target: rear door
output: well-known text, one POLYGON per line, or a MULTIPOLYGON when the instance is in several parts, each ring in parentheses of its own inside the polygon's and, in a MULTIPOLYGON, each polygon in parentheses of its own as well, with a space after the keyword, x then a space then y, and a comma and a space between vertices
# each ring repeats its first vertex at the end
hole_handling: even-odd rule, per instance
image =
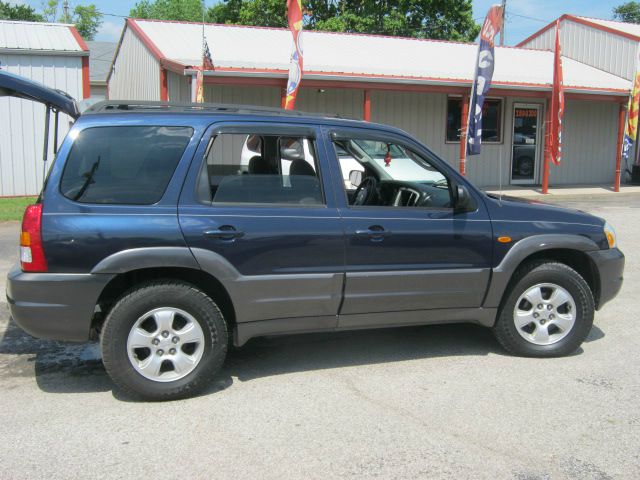
POLYGON ((336 326, 344 273, 344 238, 331 184, 326 175, 327 156, 316 147, 318 132, 315 127, 268 123, 217 123, 205 134, 192 163, 179 203, 179 221, 187 242, 199 264, 223 283, 232 298, 238 323, 291 318, 287 330, 296 331, 330 328, 336 326))
POLYGON ((409 323, 406 313, 438 309, 480 308, 488 283, 492 250, 492 229, 484 204, 479 198, 476 202, 477 208, 471 212, 456 212, 453 207, 452 190, 454 185, 451 175, 432 154, 407 138, 381 131, 376 133, 369 129, 327 130, 325 138, 337 172, 343 167, 351 168, 359 153, 346 148, 349 142, 357 143, 359 152, 370 161, 363 174, 365 179, 370 176, 376 177, 376 196, 362 202, 362 196, 346 190, 344 178, 349 178, 350 171, 335 176, 336 196, 346 235, 346 277, 344 299, 340 314, 340 327, 355 327, 377 324, 409 323), (375 316, 371 313, 400 312, 397 316, 389 315, 375 316))

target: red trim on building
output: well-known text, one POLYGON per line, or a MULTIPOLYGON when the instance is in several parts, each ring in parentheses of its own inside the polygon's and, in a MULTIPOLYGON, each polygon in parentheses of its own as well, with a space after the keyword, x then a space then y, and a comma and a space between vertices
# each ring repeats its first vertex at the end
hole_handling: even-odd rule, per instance
MULTIPOLYGON (((87 53, 86 55, 82 57, 82 89, 83 99, 89 98, 90 94, 90 80, 89 61, 89 57, 87 53)), ((79 33, 75 26, 70 25, 68 27, 71 33, 81 49, 85 52, 89 52, 89 49, 86 43, 82 37, 79 33)))
POLYGON ((86 99, 90 97, 90 81, 89 58, 87 55, 82 58, 82 84, 83 98, 86 99))
POLYGON ((71 25, 68 27, 78 44, 83 51, 87 52, 90 50, 89 49, 86 43, 75 27, 71 25))
MULTIPOLYGON (((636 41, 640 41, 640 36, 638 36, 625 32, 582 18, 569 14, 565 14, 558 18, 561 22, 567 20, 613 34, 636 41)), ((555 20, 516 45, 516 48, 520 48, 541 35, 551 28, 555 26, 557 20, 555 20)))
POLYGON ((189 68, 190 66, 183 64, 182 63, 165 58, 160 60, 160 65, 168 70, 182 75, 184 74, 184 70, 189 68))
POLYGON ((168 79, 167 70, 161 67, 160 68, 160 100, 163 101, 167 101, 169 100, 168 95, 168 79))
MULTIPOLYGON (((455 93, 452 89, 459 88, 465 91, 471 87, 472 79, 429 77, 419 77, 392 75, 375 75, 358 73, 309 71, 305 71, 305 86, 326 86, 331 82, 339 83, 341 88, 376 89, 411 91, 412 88, 428 88, 430 92, 439 90, 449 93, 455 93), (356 80, 329 80, 309 79, 308 76, 323 75, 329 77, 342 78, 346 77, 368 79, 374 80, 367 82, 356 80), (408 84, 391 83, 385 84, 379 80, 402 80, 429 83, 424 85, 418 83, 408 84), (451 85, 444 85, 432 84, 431 82, 447 83, 451 85)), ((233 83, 243 77, 246 85, 261 85, 264 80, 269 80, 272 85, 282 79, 278 78, 263 79, 256 76, 263 74, 278 74, 285 78, 288 72, 285 70, 271 69, 217 67, 216 72, 243 74, 250 73, 257 77, 205 76, 205 83, 227 83, 224 79, 234 78, 233 83)), ((539 93, 535 92, 537 97, 544 97, 552 88, 551 84, 493 81, 492 85, 504 87, 518 87, 540 89, 539 93)), ((594 95, 619 93, 628 94, 629 90, 616 88, 606 89, 597 89, 588 87, 565 85, 565 90, 577 90, 587 92, 594 92, 594 95)), ((491 93, 498 94, 504 89, 494 89, 491 93)))
MULTIPOLYGON (((321 80, 305 79, 302 88, 328 88, 357 89, 374 91, 388 91, 430 93, 444 93, 454 95, 463 95, 469 93, 469 87, 453 85, 449 86, 428 84, 407 84, 337 80, 321 80)), ((222 85, 276 87, 281 89, 287 78, 279 78, 220 76, 205 76, 206 84, 222 85)), ((618 92, 628 94, 628 90, 617 90, 599 91, 577 87, 566 87, 570 89, 590 91, 595 93, 566 92, 566 98, 576 100, 605 101, 619 102, 621 97, 613 94, 618 92)), ((548 96, 551 86, 549 85, 547 90, 526 90, 503 88, 492 88, 488 95, 503 97, 544 98, 548 96)))

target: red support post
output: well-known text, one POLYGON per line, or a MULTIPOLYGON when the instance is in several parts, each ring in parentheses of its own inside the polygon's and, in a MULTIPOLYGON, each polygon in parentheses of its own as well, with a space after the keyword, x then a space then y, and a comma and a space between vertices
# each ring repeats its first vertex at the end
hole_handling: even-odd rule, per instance
POLYGON ((167 71, 166 69, 161 67, 160 70, 160 100, 165 102, 168 101, 168 86, 167 71))
POLYGON ((550 133, 551 111, 551 102, 547 101, 546 105, 545 122, 544 150, 543 161, 542 194, 548 194, 549 182, 550 157, 551 153, 550 149, 551 131, 550 133))
POLYGON ((623 143, 625 126, 626 116, 626 104, 621 103, 619 110, 618 136, 617 145, 616 161, 615 170, 614 183, 613 188, 614 192, 620 192, 621 176, 622 145, 623 143))
POLYGON ((82 72, 83 98, 86 99, 90 97, 90 85, 89 56, 83 56, 81 61, 82 63, 82 72))
POLYGON ((364 121, 370 122, 371 120, 371 107, 370 90, 365 88, 364 93, 363 113, 363 117, 364 121))
POLYGON ((281 108, 285 109, 286 99, 286 85, 285 87, 281 87, 281 108))
POLYGON ((464 176, 466 175, 466 163, 467 141, 467 133, 469 110, 469 105, 470 99, 468 95, 464 95, 462 101, 462 115, 461 119, 460 142, 460 150, 459 169, 459 173, 464 176))

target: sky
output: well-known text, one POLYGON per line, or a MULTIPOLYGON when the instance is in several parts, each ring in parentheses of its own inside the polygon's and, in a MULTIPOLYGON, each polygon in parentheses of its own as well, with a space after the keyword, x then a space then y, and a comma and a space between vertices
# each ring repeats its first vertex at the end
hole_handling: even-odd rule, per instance
MULTIPOLYGON (((510 45, 515 45, 556 18, 565 13, 598 18, 611 19, 613 8, 627 0, 507 0, 507 14, 505 44, 510 45)), ((128 15, 131 8, 136 2, 135 0, 70 0, 70 5, 95 3, 99 10, 105 14, 103 23, 97 35, 96 40, 103 41, 118 41, 124 21, 122 17, 128 15)), ((478 23, 482 22, 489 7, 495 3, 499 3, 499 0, 473 0, 474 18, 478 23)), ((28 4, 40 11, 45 0, 29 0, 15 1, 8 0, 12 3, 19 3, 28 4)), ((206 6, 212 6, 218 0, 206 0, 206 6)))

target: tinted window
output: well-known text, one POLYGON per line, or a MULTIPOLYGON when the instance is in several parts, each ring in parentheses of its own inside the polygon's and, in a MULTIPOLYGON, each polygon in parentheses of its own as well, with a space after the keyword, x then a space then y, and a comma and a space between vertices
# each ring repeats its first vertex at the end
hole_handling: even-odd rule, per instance
POLYGON ((220 134, 212 139, 206 154, 206 163, 203 167, 198 186, 198 195, 201 201, 208 203, 243 203, 316 205, 323 204, 323 197, 316 159, 314 143, 312 139, 302 137, 250 134, 220 134))
MULTIPOLYGON (((502 100, 498 99, 486 99, 483 106, 483 120, 482 141, 486 143, 499 143, 501 140, 501 122, 502 100)), ((459 141, 460 137, 462 110, 462 99, 457 97, 449 97, 447 108, 447 124, 446 133, 448 142, 454 142, 459 141)))
POLYGON ((115 204, 153 204, 160 200, 193 133, 193 129, 188 127, 133 126, 129 127, 96 127, 83 130, 76 139, 67 160, 61 182, 61 191, 64 196, 72 200, 84 203, 115 204))

